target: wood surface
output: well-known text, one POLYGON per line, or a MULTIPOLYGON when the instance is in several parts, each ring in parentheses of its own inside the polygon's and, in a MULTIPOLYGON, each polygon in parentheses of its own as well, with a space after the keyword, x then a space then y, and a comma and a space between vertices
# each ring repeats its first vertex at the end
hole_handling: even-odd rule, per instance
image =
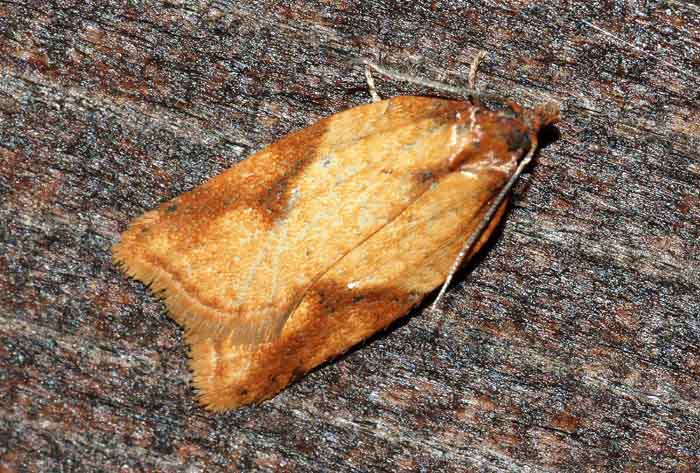
MULTIPOLYGON (((700 96, 700 6, 684 2, 452 2, 324 1, 320 2, 72 1, 0 1, 0 472, 457 471, 696 471, 700 462, 700 96), (554 99, 562 104, 562 122, 551 132, 532 169, 516 188, 515 203, 487 251, 456 278, 440 315, 421 307, 403 321, 339 359, 319 368, 267 403, 223 414, 206 413, 194 400, 183 333, 141 283, 125 279, 110 262, 110 248, 132 218, 193 187, 291 131, 369 99, 362 71, 349 60, 362 56, 432 79, 464 85, 472 57, 483 48, 489 55, 478 75, 481 89, 532 106, 554 99)), ((435 92, 377 77, 378 91, 384 96, 435 92)))

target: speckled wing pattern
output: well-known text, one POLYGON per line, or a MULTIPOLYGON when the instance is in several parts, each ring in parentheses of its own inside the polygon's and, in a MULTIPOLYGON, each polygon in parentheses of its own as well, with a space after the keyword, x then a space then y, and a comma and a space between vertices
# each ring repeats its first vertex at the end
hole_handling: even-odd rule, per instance
MULTIPOLYGON (((191 349, 191 364, 201 400, 210 409, 226 409, 271 397, 298 376, 387 326, 406 312, 443 281, 463 243, 529 147, 537 127, 515 112, 492 112, 465 102, 420 97, 397 97, 341 112, 285 137, 214 178, 134 220, 113 250, 114 258, 128 274, 148 284, 163 298, 173 318, 184 326, 191 349)), ((502 213, 502 207, 476 247, 485 242, 502 213)))

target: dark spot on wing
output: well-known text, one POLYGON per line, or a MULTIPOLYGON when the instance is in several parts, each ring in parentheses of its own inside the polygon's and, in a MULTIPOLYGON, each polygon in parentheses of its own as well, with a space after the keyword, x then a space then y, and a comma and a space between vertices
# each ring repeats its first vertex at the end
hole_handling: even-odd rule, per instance
POLYGON ((264 224, 270 225, 284 217, 289 207, 288 203, 296 180, 317 157, 317 149, 326 132, 329 119, 323 119, 309 127, 290 134, 270 145, 262 151, 239 163, 188 192, 177 197, 177 204, 168 201, 159 208, 159 217, 167 229, 177 235, 188 235, 188 239, 183 239, 183 244, 191 245, 207 237, 209 225, 215 225, 220 216, 237 208, 246 208, 256 212, 264 224))
POLYGON ((509 127, 505 130, 507 134, 505 136, 506 141, 508 144, 508 151, 527 150, 531 147, 531 143, 529 135, 529 130, 521 126, 518 126, 519 123, 509 127))
POLYGON ((424 171, 420 173, 419 177, 422 182, 426 182, 431 181, 434 179, 434 175, 433 171, 427 170, 429 171, 424 171))

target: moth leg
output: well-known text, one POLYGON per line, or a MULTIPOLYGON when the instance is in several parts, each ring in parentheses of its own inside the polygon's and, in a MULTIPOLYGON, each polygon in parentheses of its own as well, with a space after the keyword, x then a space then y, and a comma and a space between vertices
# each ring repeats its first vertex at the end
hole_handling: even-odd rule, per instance
POLYGON ((472 101, 476 106, 480 106, 480 94, 476 82, 478 69, 480 64, 485 58, 487 54, 485 50, 480 50, 471 62, 468 78, 468 86, 471 91, 471 97, 472 101))
POLYGON ((382 100, 376 91, 376 88, 373 77, 371 73, 370 66, 366 64, 365 69, 365 74, 367 82, 369 93, 371 97, 371 101, 374 103, 382 100))
POLYGON ((468 84, 469 88, 478 93, 478 88, 476 84, 477 73, 480 65, 486 57, 487 55, 486 51, 482 50, 477 53, 477 54, 472 61, 470 67, 468 78, 468 84))

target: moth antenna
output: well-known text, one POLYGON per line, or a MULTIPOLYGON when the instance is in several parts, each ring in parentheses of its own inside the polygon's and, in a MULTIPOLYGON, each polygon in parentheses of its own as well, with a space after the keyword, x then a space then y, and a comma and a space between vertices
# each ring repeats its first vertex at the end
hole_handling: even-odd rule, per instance
MULTIPOLYGON (((537 148, 537 141, 533 140, 532 144, 528 152, 521 161, 513 174, 492 202, 476 228, 465 242, 450 268, 448 275, 430 309, 436 312, 442 299, 454 276, 460 267, 467 255, 489 224, 510 190, 530 162, 537 148)), ((435 335, 439 334, 444 322, 444 317, 440 317, 434 330, 435 335)))
MULTIPOLYGON (((443 92, 459 95, 464 97, 468 97, 477 106, 481 97, 490 100, 500 101, 500 97, 489 95, 481 95, 473 88, 472 84, 467 88, 454 86, 433 80, 416 77, 396 70, 379 65, 366 58, 358 58, 352 62, 363 64, 368 68, 372 69, 385 76, 395 80, 411 83, 443 92)), ((481 51, 477 56, 470 67, 470 83, 473 75, 475 82, 476 72, 479 64, 485 56, 485 52, 481 51)))

